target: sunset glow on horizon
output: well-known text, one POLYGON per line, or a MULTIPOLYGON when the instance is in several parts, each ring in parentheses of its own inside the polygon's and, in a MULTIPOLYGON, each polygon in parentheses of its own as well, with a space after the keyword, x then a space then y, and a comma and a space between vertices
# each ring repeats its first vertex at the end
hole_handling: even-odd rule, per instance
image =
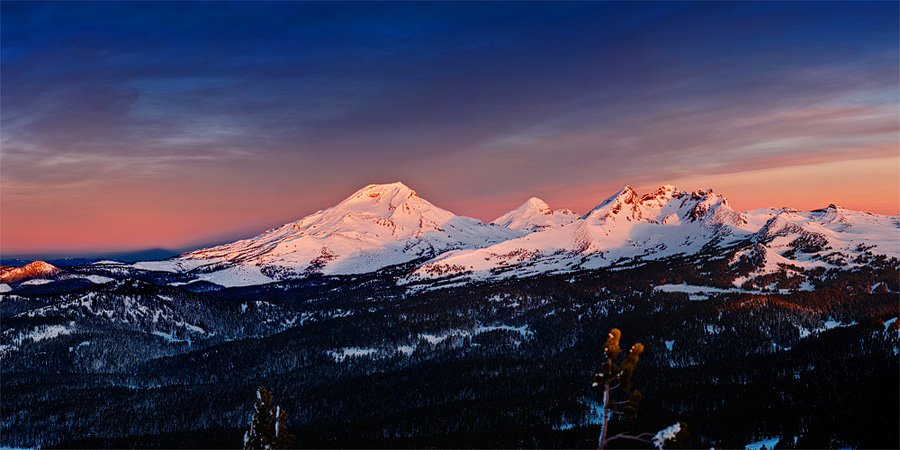
POLYGON ((489 222, 535 195, 552 206, 584 213, 627 184, 644 194, 665 183, 689 191, 711 187, 740 211, 769 206, 814 209, 832 204, 881 214, 900 215, 900 32, 895 24, 900 10, 897 2, 507 3, 240 3, 2 2, 0 36, 0 253, 5 257, 46 255, 83 256, 153 248, 180 250, 247 237, 334 205, 367 184, 401 181, 436 206, 489 222))

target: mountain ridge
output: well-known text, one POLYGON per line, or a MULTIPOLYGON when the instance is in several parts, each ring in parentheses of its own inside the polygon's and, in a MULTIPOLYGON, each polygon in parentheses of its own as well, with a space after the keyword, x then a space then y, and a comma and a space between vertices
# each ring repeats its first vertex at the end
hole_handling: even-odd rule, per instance
POLYGON ((479 280, 616 267, 680 257, 706 258, 715 255, 734 259, 735 268, 743 258, 756 264, 753 270, 734 271, 735 286, 778 272, 797 274, 808 269, 831 269, 863 264, 872 255, 900 258, 900 217, 844 209, 833 204, 813 211, 767 207, 743 212, 735 210, 724 196, 708 188, 689 192, 668 184, 642 195, 627 185, 581 216, 567 209, 554 210, 537 196, 489 223, 455 214, 431 204, 401 182, 367 185, 333 206, 246 239, 186 252, 170 259, 122 264, 111 262, 97 266, 110 276, 132 270, 172 274, 166 282, 175 285, 194 284, 205 289, 258 285, 314 275, 348 275, 368 273, 395 266, 415 264, 399 284, 428 283, 440 279, 479 280))
POLYGON ((421 265, 406 278, 404 282, 413 284, 456 277, 461 280, 477 280, 529 276, 545 273, 561 273, 662 260, 668 258, 717 253, 724 254, 740 247, 746 256, 753 255, 759 267, 749 273, 733 275, 737 286, 772 273, 799 274, 804 269, 826 269, 861 263, 874 248, 878 254, 893 258, 900 258, 900 243, 896 229, 900 227, 898 217, 846 210, 833 205, 813 211, 767 208, 742 212, 734 210, 724 196, 709 189, 686 192, 669 185, 663 185, 655 191, 641 196, 630 186, 626 186, 571 223, 557 228, 530 234, 484 248, 449 252, 421 265))
POLYGON ((134 267, 151 270, 197 272, 198 279, 225 286, 260 284, 317 273, 329 274, 345 274, 364 273, 426 257, 431 257, 451 249, 466 248, 488 245, 522 235, 519 231, 488 224, 476 219, 456 215, 432 204, 401 182, 385 184, 371 184, 358 190, 336 205, 248 239, 184 253, 167 261, 135 263, 134 267))

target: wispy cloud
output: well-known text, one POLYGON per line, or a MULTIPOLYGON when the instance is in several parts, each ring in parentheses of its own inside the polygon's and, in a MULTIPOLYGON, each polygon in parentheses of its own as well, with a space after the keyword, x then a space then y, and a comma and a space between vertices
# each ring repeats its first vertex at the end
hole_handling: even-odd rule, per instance
POLYGON ((208 228, 220 221, 245 221, 222 206, 255 211, 256 220, 287 220, 319 208, 366 183, 403 180, 442 206, 489 220, 533 194, 569 193, 587 206, 589 194, 576 194, 565 186, 583 186, 592 191, 671 179, 896 156, 898 141, 898 5, 889 2, 757 3, 261 3, 42 3, 12 2, 3 6, 0 48, 3 71, 0 93, 0 158, 4 245, 27 245, 13 231, 59 220, 52 213, 77 198, 99 199, 80 205, 87 218, 105 203, 118 205, 124 192, 143 197, 142 208, 163 215, 176 208, 208 228), (24 206, 40 197, 47 213, 24 215, 24 206))

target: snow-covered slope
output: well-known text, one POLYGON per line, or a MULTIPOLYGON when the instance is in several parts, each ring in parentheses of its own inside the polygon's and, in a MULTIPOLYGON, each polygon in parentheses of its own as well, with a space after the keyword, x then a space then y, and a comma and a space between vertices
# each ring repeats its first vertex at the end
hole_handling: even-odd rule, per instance
POLYGON ((567 209, 552 210, 547 203, 537 197, 532 197, 517 208, 499 217, 490 223, 513 229, 528 231, 540 231, 553 228, 557 228, 573 222, 578 219, 579 215, 572 211, 567 209))
POLYGON ((76 289, 84 286, 88 283, 101 284, 112 280, 113 278, 90 273, 86 273, 77 268, 67 266, 65 270, 44 261, 37 260, 20 267, 12 266, 0 266, 0 292, 21 292, 22 290, 35 292, 34 288, 40 286, 39 292, 46 293, 54 291, 76 289))
POLYGON ((37 260, 21 267, 9 266, 0 266, 0 282, 7 283, 13 283, 27 280, 29 279, 44 278, 52 276, 61 272, 59 268, 43 261, 37 260))
POLYGON ((487 224, 476 219, 459 216, 435 206, 418 196, 415 191, 399 183, 366 186, 335 206, 245 240, 183 254, 172 260, 136 263, 135 268, 151 270, 194 271, 199 279, 225 286, 251 285, 298 277, 315 272, 326 274, 352 274, 369 272, 423 257, 432 257, 449 250, 479 248, 521 236, 525 232, 487 224))
POLYGON ((755 270, 734 283, 739 284, 749 279, 778 271, 786 271, 789 275, 802 270, 820 268, 848 268, 870 265, 877 258, 900 258, 900 217, 849 210, 832 204, 825 208, 811 211, 803 211, 787 208, 764 208, 748 211, 746 215, 752 223, 761 225, 750 241, 753 245, 736 253, 735 261, 744 258, 757 262, 755 270))
POLYGON ((723 196, 708 189, 688 193, 667 185, 641 197, 629 185, 569 225, 538 232, 480 249, 450 251, 420 266, 406 279, 407 283, 451 276, 476 279, 531 275, 548 272, 555 273, 594 268, 629 265, 683 255, 715 255, 729 248, 743 248, 748 252, 764 252, 758 274, 781 270, 784 263, 816 261, 813 265, 829 265, 827 251, 839 248, 846 259, 873 250, 888 257, 899 257, 898 217, 851 211, 833 206, 820 210, 804 212, 769 208, 742 213, 734 210, 723 196))
POLYGON ((179 346, 206 345, 224 341, 272 334, 298 324, 304 319, 301 315, 265 301, 249 301, 241 304, 215 301, 174 288, 160 286, 134 279, 122 279, 72 292, 44 297, 23 297, 12 294, 3 298, 3 320, 0 326, 0 358, 22 351, 34 352, 33 343, 40 341, 42 345, 51 345, 54 340, 74 358, 88 358, 87 366, 95 370, 102 367, 91 363, 102 356, 102 361, 115 360, 126 366, 144 359, 167 355, 177 351, 179 346), (105 355, 104 342, 115 349, 113 359, 105 355))

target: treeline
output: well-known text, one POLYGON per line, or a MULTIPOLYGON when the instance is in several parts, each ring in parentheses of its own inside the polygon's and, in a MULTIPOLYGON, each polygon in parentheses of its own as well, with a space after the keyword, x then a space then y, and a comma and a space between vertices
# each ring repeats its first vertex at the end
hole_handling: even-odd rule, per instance
MULTIPOLYGON (((692 301, 687 294, 654 291, 655 286, 703 276, 696 268, 662 267, 549 276, 402 295, 388 274, 307 281, 202 294, 138 283, 112 287, 100 297, 114 310, 129 300, 145 307, 158 300, 188 321, 220 335, 191 343, 169 343, 138 325, 81 316, 76 323, 91 331, 33 342, 4 357, 2 372, 4 411, 1 442, 7 446, 82 447, 239 447, 257 386, 267 386, 286 410, 299 447, 518 447, 585 448, 597 445, 590 378, 600 361, 605 335, 612 326, 622 329, 627 345, 640 340, 646 347, 634 383, 646 398, 633 422, 613 421, 613 430, 656 430, 682 419, 689 427, 688 447, 740 447, 753 440, 777 435, 800 448, 842 446, 885 448, 898 446, 897 331, 887 330, 882 321, 898 316, 896 294, 839 289, 783 294, 725 294, 692 301), (336 358, 333 352, 346 348, 371 349, 369 355, 336 358)), ((41 320, 68 320, 77 310, 41 320)))

